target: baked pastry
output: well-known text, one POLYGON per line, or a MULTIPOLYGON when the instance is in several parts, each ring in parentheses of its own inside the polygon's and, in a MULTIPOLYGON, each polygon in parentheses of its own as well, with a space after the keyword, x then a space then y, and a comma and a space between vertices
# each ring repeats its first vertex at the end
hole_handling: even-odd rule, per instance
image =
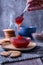
POLYGON ((0 39, 0 45, 4 45, 10 43, 10 42, 9 38, 3 38, 5 39, 0 39))
POLYGON ((9 51, 11 52, 10 57, 13 58, 21 56, 21 52, 19 51, 9 51))
POLYGON ((1 56, 5 56, 6 57, 10 55, 10 52, 9 52, 4 51, 0 53, 1 56))

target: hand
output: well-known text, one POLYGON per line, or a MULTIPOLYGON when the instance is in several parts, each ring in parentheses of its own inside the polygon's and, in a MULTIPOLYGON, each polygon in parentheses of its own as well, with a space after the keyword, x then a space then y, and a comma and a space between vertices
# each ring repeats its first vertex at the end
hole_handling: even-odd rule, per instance
POLYGON ((27 5, 31 3, 37 2, 37 0, 27 0, 26 6, 27 5))
POLYGON ((30 5, 27 9, 28 11, 37 10, 43 9, 43 0, 27 0, 26 6, 29 5, 30 5))
POLYGON ((38 2, 42 3, 43 1, 43 0, 27 0, 27 4, 26 2, 27 6, 29 3, 38 2))

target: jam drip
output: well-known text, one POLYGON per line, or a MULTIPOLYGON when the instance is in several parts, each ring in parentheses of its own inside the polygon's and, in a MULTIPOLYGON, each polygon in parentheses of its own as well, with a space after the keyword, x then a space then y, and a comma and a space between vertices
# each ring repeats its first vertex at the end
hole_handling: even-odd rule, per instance
POLYGON ((23 20, 24 20, 23 16, 19 15, 21 16, 19 16, 16 18, 15 19, 16 23, 18 26, 18 31, 20 28, 20 26, 23 20))

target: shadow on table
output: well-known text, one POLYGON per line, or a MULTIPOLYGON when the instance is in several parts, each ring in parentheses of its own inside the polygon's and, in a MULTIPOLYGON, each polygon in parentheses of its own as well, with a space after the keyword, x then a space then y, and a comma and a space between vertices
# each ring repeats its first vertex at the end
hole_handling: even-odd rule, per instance
POLYGON ((43 46, 36 46, 35 48, 29 51, 23 51, 21 52, 26 53, 37 54, 43 54, 43 46))

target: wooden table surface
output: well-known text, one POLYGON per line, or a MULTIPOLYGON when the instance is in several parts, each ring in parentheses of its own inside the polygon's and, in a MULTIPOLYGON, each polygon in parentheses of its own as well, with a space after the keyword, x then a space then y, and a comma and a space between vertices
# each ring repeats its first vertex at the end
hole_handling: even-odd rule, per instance
POLYGON ((2 64, 5 65, 43 65, 43 64, 40 58, 36 58, 38 59, 34 59, 22 61, 18 62, 8 63, 2 64))

